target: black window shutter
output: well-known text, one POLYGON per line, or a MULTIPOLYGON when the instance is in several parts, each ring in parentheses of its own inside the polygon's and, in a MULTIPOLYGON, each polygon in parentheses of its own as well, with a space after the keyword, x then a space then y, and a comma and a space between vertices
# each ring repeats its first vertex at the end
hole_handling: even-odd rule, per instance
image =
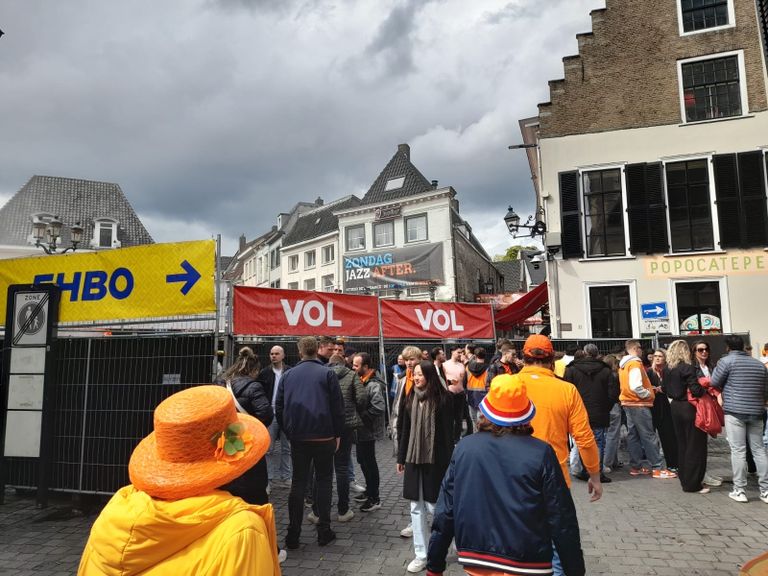
POLYGON ((663 169, 661 163, 646 164, 645 163, 627 165, 625 169, 630 239, 630 252, 634 254, 649 254, 668 251, 667 218, 663 187, 663 169))
POLYGON ((744 152, 746 153, 717 155, 713 157, 720 236, 720 248, 744 247, 765 247, 768 243, 768 208, 766 204, 765 167, 764 153, 760 151, 744 152))
POLYGON ((577 171, 559 173, 561 220, 561 231, 562 253, 563 258, 582 258, 584 254, 583 249, 581 229, 581 219, 578 177, 577 171))
POLYGON ((736 154, 713 155, 712 160, 714 167, 716 194, 716 201, 720 234, 720 248, 741 247, 741 217, 738 170, 736 154))
POLYGON ((764 167, 764 153, 758 150, 738 154, 739 189, 741 198, 742 226, 742 246, 746 248, 751 247, 765 247, 768 243, 768 216, 767 212, 764 167))

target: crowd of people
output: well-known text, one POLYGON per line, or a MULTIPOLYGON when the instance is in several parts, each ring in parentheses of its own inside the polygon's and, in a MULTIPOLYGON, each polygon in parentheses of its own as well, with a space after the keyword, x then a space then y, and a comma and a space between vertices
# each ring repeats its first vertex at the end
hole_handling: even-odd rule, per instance
POLYGON ((299 362, 289 367, 282 346, 269 349, 269 364, 262 369, 252 349, 245 346, 213 385, 193 387, 169 397, 155 409, 154 431, 137 446, 128 465, 131 484, 114 495, 95 523, 81 560, 80 574, 169 571, 217 574, 277 574, 289 551, 299 548, 304 519, 315 525, 318 546, 325 546, 337 539, 331 523, 351 521, 356 510, 368 515, 381 508, 377 441, 390 436, 411 521, 399 534, 412 540, 414 557, 406 568, 412 573, 442 574, 451 552, 470 576, 526 573, 580 575, 586 574, 570 478, 585 482, 591 502, 599 500, 612 472, 623 466, 617 455, 625 426, 630 476, 679 481, 682 491, 706 494, 723 479, 707 473, 707 434, 697 422, 696 402, 711 397, 722 409, 733 472, 732 500, 747 503, 747 476, 757 473, 760 500, 768 504, 768 433, 765 426, 768 391, 768 345, 760 361, 747 354, 741 337, 726 336, 727 354, 713 367, 707 342, 677 340, 664 349, 644 351, 638 340, 627 340, 622 353, 602 356, 594 343, 556 355, 550 338, 531 334, 520 351, 509 340, 501 339, 492 358, 482 346, 458 345, 427 350, 406 345, 392 367, 377 366, 369 354, 356 351, 329 337, 302 337, 297 342, 299 362), (279 546, 269 494, 277 486, 289 488, 287 533, 279 546), (353 447, 366 486, 357 485, 352 464, 353 447), (337 511, 331 517, 335 483, 337 511))

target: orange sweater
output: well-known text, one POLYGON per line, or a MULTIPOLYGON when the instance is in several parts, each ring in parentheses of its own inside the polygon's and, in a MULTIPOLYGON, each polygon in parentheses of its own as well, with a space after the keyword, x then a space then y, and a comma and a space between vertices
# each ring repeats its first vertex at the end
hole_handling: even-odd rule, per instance
POLYGON ((569 434, 574 438, 586 469, 590 474, 597 474, 599 470, 599 452, 581 396, 573 384, 557 378, 551 370, 542 367, 529 365, 524 367, 519 373, 513 376, 526 384, 528 396, 536 408, 536 414, 531 423, 534 430, 533 436, 549 443, 553 448, 560 463, 566 482, 570 487, 570 475, 568 469, 569 450, 568 439, 569 434))
POLYGON ((634 356, 625 356, 620 363, 619 373, 620 389, 620 402, 622 406, 629 407, 652 407, 654 403, 655 394, 651 383, 640 359, 634 356))

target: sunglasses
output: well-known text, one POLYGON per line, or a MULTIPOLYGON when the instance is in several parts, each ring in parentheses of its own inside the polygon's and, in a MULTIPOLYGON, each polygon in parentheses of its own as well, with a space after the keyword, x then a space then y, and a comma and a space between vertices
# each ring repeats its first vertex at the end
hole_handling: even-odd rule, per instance
POLYGON ((696 351, 699 352, 708 352, 710 351, 709 348, 696 348, 696 351))

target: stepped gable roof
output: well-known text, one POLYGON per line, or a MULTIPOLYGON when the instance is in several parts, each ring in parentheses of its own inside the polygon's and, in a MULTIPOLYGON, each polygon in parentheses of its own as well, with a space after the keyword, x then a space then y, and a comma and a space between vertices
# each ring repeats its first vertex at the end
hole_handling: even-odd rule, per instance
POLYGON ((400 144, 397 151, 393 156, 366 193, 362 201, 362 205, 381 203, 419 194, 435 189, 432 185, 410 161, 410 147, 406 144, 400 144), (387 191, 387 182, 404 177, 403 185, 387 191))
POLYGON ((45 213, 58 217, 63 223, 61 245, 68 245, 70 240, 69 227, 79 222, 84 229, 82 246, 87 246, 94 234, 94 220, 100 218, 112 218, 118 222, 118 239, 123 247, 150 244, 154 241, 134 211, 118 184, 105 182, 60 177, 34 175, 0 210, 0 244, 11 245, 29 245, 28 238, 32 235, 31 215, 45 213))
POLYGON ((521 264, 520 260, 506 260, 504 261, 494 261, 492 265, 504 276, 503 292, 518 292, 523 291, 523 287, 521 269, 521 264))
POLYGON ((338 231, 338 218, 333 211, 356 207, 361 204, 361 199, 351 194, 338 200, 304 213, 297 219, 296 223, 283 239, 282 246, 286 247, 319 237, 334 231, 338 231))

